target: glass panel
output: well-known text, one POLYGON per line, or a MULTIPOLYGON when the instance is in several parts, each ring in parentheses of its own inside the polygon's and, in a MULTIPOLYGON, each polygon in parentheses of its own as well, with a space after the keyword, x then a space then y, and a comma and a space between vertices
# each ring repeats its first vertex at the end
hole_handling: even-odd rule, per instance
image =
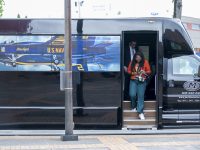
POLYGON ((50 47, 48 47, 47 52, 48 54, 52 54, 52 69, 53 71, 57 71, 64 70, 64 66, 65 68, 64 63, 64 36, 53 36, 52 38, 52 42, 50 47))
POLYGON ((173 74, 188 75, 193 75, 197 73, 198 73, 198 68, 200 64, 200 62, 198 60, 191 56, 183 56, 179 57, 176 57, 172 59, 173 67, 173 74))
POLYGON ((186 31, 182 25, 177 23, 169 22, 165 22, 164 27, 165 25, 164 40, 164 57, 167 58, 172 58, 175 54, 177 55, 180 54, 178 55, 186 54, 184 55, 194 54, 193 49, 191 41, 186 31))
POLYGON ((50 44, 51 46, 51 36, 17 36, 16 51, 16 60, 18 71, 51 71, 51 60, 52 62, 51 54, 46 54, 47 48, 50 44))
POLYGON ((0 70, 3 71, 15 71, 17 70, 16 65, 16 57, 15 59, 16 53, 15 53, 16 51, 16 44, 15 44, 17 41, 17 37, 15 36, 0 36, 0 70))
POLYGON ((51 36, 1 36, 0 39, 0 46, 3 51, 1 52, 2 60, 0 61, 7 65, 6 66, 1 64, 0 66, 0 70, 9 71, 51 71, 51 54, 47 54, 47 48, 51 43, 51 36))
POLYGON ((78 36, 74 36, 72 41, 73 45, 73 49, 72 60, 73 66, 77 66, 78 70, 91 71, 120 71, 120 36, 81 36, 83 37, 78 36))
MULTIPOLYGON (((57 71, 64 70, 64 36, 0 36, 0 70, 3 71, 57 71)), ((73 71, 120 71, 120 36, 72 36, 72 63, 73 71)))

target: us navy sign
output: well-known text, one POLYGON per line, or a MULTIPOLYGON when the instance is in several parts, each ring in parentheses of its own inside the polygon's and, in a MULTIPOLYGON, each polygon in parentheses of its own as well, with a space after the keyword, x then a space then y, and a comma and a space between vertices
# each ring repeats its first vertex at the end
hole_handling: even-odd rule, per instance
POLYGON ((200 82, 194 81, 189 81, 185 82, 183 86, 186 91, 196 91, 200 89, 200 82))

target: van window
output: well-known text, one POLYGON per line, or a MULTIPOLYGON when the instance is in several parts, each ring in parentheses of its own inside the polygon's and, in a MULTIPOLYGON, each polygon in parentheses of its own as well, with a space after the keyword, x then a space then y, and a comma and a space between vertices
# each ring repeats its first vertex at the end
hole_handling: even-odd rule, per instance
POLYGON ((181 45, 177 43, 173 42, 171 42, 170 45, 172 49, 177 50, 181 50, 181 45))
POLYGON ((176 57, 172 58, 173 74, 176 75, 193 75, 197 73, 198 72, 198 68, 200 64, 199 60, 198 60, 193 56, 187 55, 189 56, 184 56, 176 57))
POLYGON ((164 54, 165 58, 171 58, 175 55, 188 55, 193 54, 193 50, 191 42, 189 37, 183 26, 180 26, 182 25, 177 23, 171 22, 167 22, 167 20, 164 24, 164 33, 163 37, 164 47, 164 54))

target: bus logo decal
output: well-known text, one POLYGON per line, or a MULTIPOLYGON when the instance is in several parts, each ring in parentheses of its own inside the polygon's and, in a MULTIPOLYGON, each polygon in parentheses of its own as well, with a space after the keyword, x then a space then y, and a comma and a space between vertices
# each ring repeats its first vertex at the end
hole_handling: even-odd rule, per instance
POLYGON ((200 82, 194 81, 189 81, 185 82, 183 86, 186 91, 196 91, 200 89, 200 82))

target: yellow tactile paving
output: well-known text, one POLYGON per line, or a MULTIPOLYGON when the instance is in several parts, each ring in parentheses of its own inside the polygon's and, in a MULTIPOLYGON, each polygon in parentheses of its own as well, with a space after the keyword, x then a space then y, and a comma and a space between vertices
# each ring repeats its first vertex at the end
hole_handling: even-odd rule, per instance
MULTIPOLYGON (((134 136, 138 138, 147 137, 184 137, 182 136, 187 137, 200 137, 200 134, 167 134, 169 135, 165 134, 167 135, 134 135, 134 136)), ((133 135, 119 135, 119 136, 124 137, 133 137, 133 135)))
POLYGON ((132 144, 128 142, 119 136, 101 136, 97 137, 101 142, 112 150, 119 150, 117 149, 122 150, 127 150, 125 149, 130 150, 138 150, 137 147, 136 147, 132 144))

